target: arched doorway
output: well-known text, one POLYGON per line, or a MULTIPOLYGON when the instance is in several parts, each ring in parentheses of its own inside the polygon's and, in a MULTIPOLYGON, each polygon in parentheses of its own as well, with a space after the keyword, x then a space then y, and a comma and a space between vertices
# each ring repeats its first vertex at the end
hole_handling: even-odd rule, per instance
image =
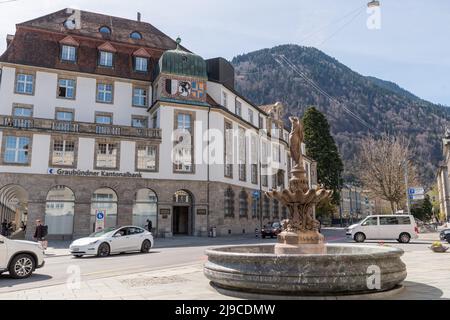
POLYGON ((137 191, 133 206, 132 217, 132 221, 133 225, 144 227, 148 226, 147 220, 152 221, 152 229, 157 230, 157 204, 158 200, 155 192, 150 189, 145 188, 137 191))
POLYGON ((117 205, 118 199, 117 195, 115 191, 109 188, 100 188, 95 191, 92 196, 91 201, 90 223, 93 233, 96 229, 96 220, 97 212, 100 211, 104 212, 105 217, 104 220, 104 228, 114 227, 117 226, 117 205))
MULTIPOLYGON (((24 188, 19 185, 6 185, 0 189, 0 221, 2 224, 5 220, 8 224, 11 223, 12 230, 0 230, 3 234, 5 232, 7 236, 11 236, 13 232, 20 231, 21 226, 23 221, 26 227, 27 222, 28 204, 28 192, 24 188)), ((22 230, 22 234, 16 238, 24 238, 25 236, 24 230, 22 230)))
POLYGON ((173 226, 172 230, 174 235, 193 235, 193 226, 194 224, 192 210, 193 199, 191 193, 184 190, 178 190, 173 196, 173 203, 174 201, 173 210, 173 226))
POLYGON ((69 188, 65 186, 55 186, 48 192, 46 200, 45 223, 48 227, 48 232, 49 236, 71 236, 73 232, 74 215, 75 197, 73 191, 69 188))

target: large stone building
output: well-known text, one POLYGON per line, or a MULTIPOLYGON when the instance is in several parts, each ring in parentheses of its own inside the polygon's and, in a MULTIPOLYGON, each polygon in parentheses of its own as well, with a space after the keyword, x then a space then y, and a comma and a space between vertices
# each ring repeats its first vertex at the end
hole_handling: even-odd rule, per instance
POLYGON ((449 174, 448 170, 450 163, 450 132, 448 129, 443 140, 443 153, 444 159, 439 165, 436 179, 437 179, 438 196, 439 208, 440 213, 439 216, 449 222, 450 204, 450 187, 449 174))
MULTIPOLYGON (((268 221, 280 219, 286 215, 286 209, 264 195, 264 191, 284 185, 287 181, 291 161, 289 157, 288 132, 283 125, 283 107, 280 103, 257 107, 234 90, 234 68, 223 58, 205 60, 185 48, 148 23, 114 17, 77 10, 66 9, 17 25, 15 35, 7 35, 7 49, 0 58, 1 81, 0 86, 0 218, 17 222, 29 220, 26 237, 32 237, 34 221, 39 218, 49 227, 49 238, 68 238, 84 236, 96 229, 96 212, 106 213, 105 226, 131 224, 144 225, 147 219, 152 220, 155 234, 162 236, 181 234, 204 236, 214 226, 218 235, 252 232, 268 221)), ((311 185, 316 183, 315 163, 306 157, 305 162, 311 185)))

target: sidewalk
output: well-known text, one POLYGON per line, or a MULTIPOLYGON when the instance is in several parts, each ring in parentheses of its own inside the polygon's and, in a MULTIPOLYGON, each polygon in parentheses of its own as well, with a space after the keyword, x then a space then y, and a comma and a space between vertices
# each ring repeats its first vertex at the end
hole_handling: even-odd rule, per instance
MULTIPOLYGON (((8 299, 19 300, 58 300, 62 299, 71 300, 157 300, 161 299, 174 300, 182 299, 193 300, 203 299, 207 300, 230 299, 234 298, 222 295, 213 289, 204 275, 202 262, 182 266, 178 266, 145 272, 84 281, 76 283, 70 283, 0 294, 0 300, 8 299)), ((404 288, 396 293, 381 293, 373 296, 339 297, 319 297, 319 299, 392 299, 421 300, 450 299, 450 279, 448 275, 448 265, 450 265, 450 253, 434 253, 429 250, 406 252, 402 259, 406 263, 408 275, 403 284, 404 288)))

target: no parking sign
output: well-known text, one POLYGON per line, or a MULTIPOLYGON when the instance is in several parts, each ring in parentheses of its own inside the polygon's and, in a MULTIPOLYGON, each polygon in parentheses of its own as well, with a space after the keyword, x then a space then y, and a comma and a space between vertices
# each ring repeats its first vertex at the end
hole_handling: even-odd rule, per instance
POLYGON ((104 224, 106 213, 106 211, 104 210, 96 210, 96 216, 95 231, 99 231, 104 229, 104 224))

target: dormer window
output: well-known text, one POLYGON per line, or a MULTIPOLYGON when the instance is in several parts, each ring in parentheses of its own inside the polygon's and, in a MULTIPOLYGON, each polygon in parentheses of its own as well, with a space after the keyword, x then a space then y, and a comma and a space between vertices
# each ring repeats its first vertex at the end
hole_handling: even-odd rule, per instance
POLYGON ((109 27, 103 26, 99 29, 99 31, 100 33, 109 35, 110 33, 111 35, 111 31, 109 27))
POLYGON ((142 35, 139 32, 135 31, 131 33, 130 36, 131 39, 140 40, 142 39, 142 35))
POLYGON ((100 66, 107 67, 112 67, 113 65, 113 53, 111 52, 104 51, 100 51, 99 64, 100 66))
POLYGON ((61 52, 61 60, 65 61, 74 62, 76 61, 76 47, 67 45, 62 45, 61 52))
POLYGON ((140 57, 135 57, 135 71, 143 72, 147 72, 148 70, 148 58, 140 57))

